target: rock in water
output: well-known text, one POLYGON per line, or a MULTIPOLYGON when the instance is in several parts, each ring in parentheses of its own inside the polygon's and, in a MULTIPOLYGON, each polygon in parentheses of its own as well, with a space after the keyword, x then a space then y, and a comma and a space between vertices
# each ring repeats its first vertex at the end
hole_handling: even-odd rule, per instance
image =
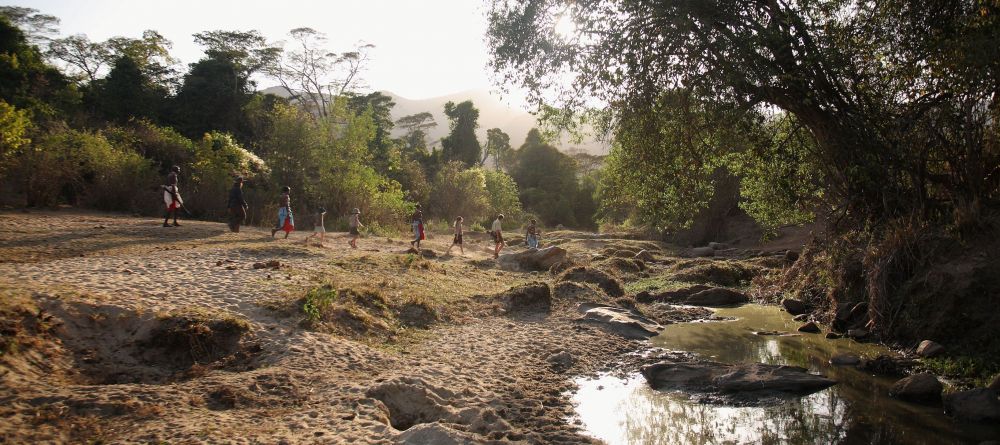
POLYGON ((970 390, 956 392, 943 395, 945 412, 954 417, 961 420, 989 422, 1000 422, 1000 392, 987 388, 979 388, 970 390))
POLYGON ((726 306, 743 304, 749 302, 749 298, 746 294, 726 288, 711 288, 694 294, 687 298, 684 304, 699 306, 726 306))
POLYGON ((800 300, 789 298, 784 298, 781 303, 784 308, 789 314, 794 315, 799 315, 804 314, 808 312, 808 307, 806 303, 800 300))
POLYGON ((810 321, 802 325, 797 329, 799 332, 816 333, 820 332, 819 326, 814 322, 810 321))
POLYGON ((922 357, 929 358, 937 356, 943 354, 945 350, 944 346, 940 345, 940 344, 930 340, 923 340, 919 345, 916 351, 917 355, 922 357))
POLYGON ((696 392, 714 392, 726 394, 739 393, 741 400, 763 399, 775 395, 806 395, 836 384, 833 380, 817 375, 809 374, 806 369, 797 367, 761 364, 738 364, 732 365, 715 362, 699 360, 680 361, 668 360, 643 367, 640 372, 654 389, 679 389, 696 392))
POLYGON ((579 320, 583 322, 596 323, 609 332, 631 339, 647 339, 658 334, 662 330, 663 326, 628 309, 606 306, 601 306, 587 309, 579 320))
POLYGON ((889 396, 914 402, 929 403, 937 402, 941 400, 942 385, 934 375, 930 373, 920 373, 902 379, 896 382, 889 390, 889 396))
POLYGON ((854 354, 846 353, 841 353, 833 356, 829 359, 830 364, 837 366, 854 366, 859 365, 861 361, 860 357, 854 354))
POLYGON ((548 271, 552 266, 565 260, 567 255, 566 250, 556 246, 552 246, 540 249, 529 249, 519 252, 500 255, 498 262, 501 268, 508 270, 525 271, 548 271))

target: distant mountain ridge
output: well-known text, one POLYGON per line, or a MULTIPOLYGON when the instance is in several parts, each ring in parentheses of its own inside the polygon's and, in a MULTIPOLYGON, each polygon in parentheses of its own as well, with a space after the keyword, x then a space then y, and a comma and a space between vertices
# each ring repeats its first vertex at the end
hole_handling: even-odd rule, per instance
MULTIPOLYGON (((512 147, 517 148, 523 143, 529 131, 538 125, 535 116, 525 111, 504 104, 500 97, 484 89, 476 89, 425 99, 409 99, 387 91, 381 93, 392 98, 396 104, 392 111, 394 121, 402 117, 422 112, 430 112, 438 125, 428 131, 428 142, 431 147, 440 147, 440 139, 446 136, 449 131, 448 120, 444 113, 444 104, 450 101, 457 103, 470 99, 480 112, 478 133, 481 143, 485 143, 487 129, 499 128, 510 136, 512 147)), ((565 139, 554 144, 559 149, 566 152, 580 151, 596 155, 606 155, 609 150, 608 145, 592 138, 586 138, 578 144, 569 142, 565 139)), ((272 94, 283 97, 289 97, 283 87, 276 86, 259 91, 264 94, 272 94)), ((392 135, 401 136, 403 131, 395 129, 392 135)))

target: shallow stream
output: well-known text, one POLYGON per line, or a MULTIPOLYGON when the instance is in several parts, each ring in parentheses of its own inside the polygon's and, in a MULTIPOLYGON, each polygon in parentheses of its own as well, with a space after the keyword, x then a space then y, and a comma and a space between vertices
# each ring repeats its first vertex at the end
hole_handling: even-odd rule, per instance
POLYGON ((886 396, 893 379, 872 376, 850 367, 839 367, 828 364, 829 357, 838 353, 851 353, 866 357, 888 352, 885 348, 844 339, 828 340, 821 334, 805 334, 788 336, 758 335, 754 331, 780 331, 794 333, 799 323, 775 306, 745 305, 737 308, 718 309, 716 316, 736 318, 732 321, 671 324, 658 336, 651 339, 653 345, 664 349, 696 353, 703 358, 727 363, 758 362, 800 366, 838 381, 834 387, 803 397, 791 399, 777 406, 759 407, 737 407, 700 404, 690 400, 685 393, 653 390, 638 373, 625 380, 611 376, 578 380, 579 389, 573 396, 578 419, 589 434, 610 444, 963 444, 1000 439, 1000 426, 960 424, 943 415, 941 407, 928 407, 899 401, 886 396))

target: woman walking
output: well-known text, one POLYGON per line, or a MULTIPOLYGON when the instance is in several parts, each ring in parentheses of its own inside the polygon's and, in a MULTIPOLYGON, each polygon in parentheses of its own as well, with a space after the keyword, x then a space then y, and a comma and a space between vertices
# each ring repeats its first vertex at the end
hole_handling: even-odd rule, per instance
POLYGON ((271 235, 273 239, 276 232, 280 230, 285 232, 284 238, 287 239, 291 231, 294 231, 294 220, 291 208, 290 207, 290 187, 284 186, 282 189, 282 194, 279 199, 278 220, 278 225, 272 229, 271 235))
POLYGON ((462 216, 458 216, 455 221, 454 226, 454 234, 453 243, 448 249, 445 255, 449 255, 451 250, 455 245, 459 246, 461 254, 464 256, 463 238, 463 231, 464 233, 463 224, 464 220, 462 216))

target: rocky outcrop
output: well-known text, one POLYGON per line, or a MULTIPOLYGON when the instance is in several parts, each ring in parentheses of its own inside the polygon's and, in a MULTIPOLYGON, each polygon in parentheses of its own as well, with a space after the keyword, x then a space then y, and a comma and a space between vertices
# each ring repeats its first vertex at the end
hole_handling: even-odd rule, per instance
POLYGON ((809 374, 806 369, 797 367, 761 364, 738 364, 732 365, 709 361, 692 359, 688 360, 668 360, 643 367, 640 372, 654 389, 678 389, 693 392, 708 392, 726 394, 739 393, 742 401, 778 396, 803 395, 815 392, 836 384, 833 380, 817 375, 809 374))
POLYGON ((918 346, 916 350, 916 354, 921 357, 928 358, 939 356, 945 352, 945 348, 940 344, 930 340, 923 340, 918 346))
POLYGON ((663 326, 629 309, 607 306, 582 304, 580 308, 584 315, 578 321, 596 324, 606 331, 631 339, 647 339, 658 334, 662 330, 663 326))
POLYGON ((946 413, 960 420, 983 422, 1000 422, 1000 392, 987 388, 979 388, 970 390, 945 394, 943 398, 946 413))
POLYGON ((610 296, 616 298, 624 296, 624 289, 618 280, 606 272, 596 269, 580 266, 569 269, 559 276, 559 281, 564 281, 595 284, 602 290, 610 296))
POLYGON ((933 403, 941 400, 941 393, 944 387, 932 373, 920 373, 902 379, 898 381, 889 389, 889 396, 904 400, 922 403, 933 403))
POLYGON ((502 269, 518 271, 547 271, 553 266, 565 260, 567 255, 566 249, 556 246, 551 246, 540 249, 531 248, 520 252, 500 255, 498 259, 498 263, 502 269))

